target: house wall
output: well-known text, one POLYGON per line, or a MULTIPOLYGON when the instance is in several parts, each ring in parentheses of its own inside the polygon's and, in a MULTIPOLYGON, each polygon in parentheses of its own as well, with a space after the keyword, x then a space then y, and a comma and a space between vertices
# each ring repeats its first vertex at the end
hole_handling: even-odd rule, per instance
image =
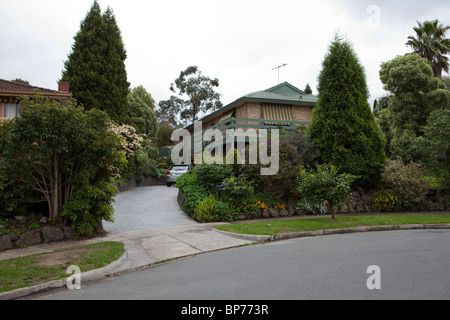
POLYGON ((303 122, 311 122, 312 116, 312 106, 295 106, 295 104, 292 108, 293 118, 294 121, 303 122))
POLYGON ((259 120, 263 118, 261 103, 247 103, 247 118, 250 119, 257 119, 259 120))

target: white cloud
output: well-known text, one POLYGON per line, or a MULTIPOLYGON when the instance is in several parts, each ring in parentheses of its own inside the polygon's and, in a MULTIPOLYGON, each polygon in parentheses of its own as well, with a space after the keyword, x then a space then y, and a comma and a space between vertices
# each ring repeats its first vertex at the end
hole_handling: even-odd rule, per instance
MULTIPOLYGON (((280 71, 280 79, 303 89, 308 81, 315 92, 322 61, 337 29, 347 35, 366 70, 368 81, 373 99, 383 94, 378 74, 381 63, 410 50, 404 44, 417 20, 439 18, 442 22, 450 21, 450 10, 444 1, 385 1, 321 0, 317 1, 289 0, 270 1, 266 0, 176 0, 172 1, 116 0, 99 0, 102 10, 112 6, 120 28, 128 55, 126 63, 129 80, 133 86, 143 85, 157 101, 169 98, 170 94, 169 87, 182 70, 191 65, 197 65, 204 74, 220 80, 219 92, 223 94, 223 101, 226 105, 247 93, 268 88, 278 83, 278 73, 272 69, 282 64, 287 63, 280 71), (367 7, 372 4, 379 5, 381 12, 381 30, 371 30, 366 23, 370 16, 367 12, 367 7)), ((93 0, 3 0, 0 4, 0 28, 8 31, 0 33, 0 78, 10 79, 22 78, 36 85, 55 89, 74 37, 81 23, 92 4, 93 0)))

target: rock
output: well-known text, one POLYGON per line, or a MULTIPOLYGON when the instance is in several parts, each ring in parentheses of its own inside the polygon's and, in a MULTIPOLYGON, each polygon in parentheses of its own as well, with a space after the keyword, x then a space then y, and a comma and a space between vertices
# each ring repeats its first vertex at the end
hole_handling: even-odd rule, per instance
POLYGON ((340 206, 339 213, 348 213, 349 211, 349 207, 347 205, 345 205, 341 207, 340 206))
POLYGON ((63 227, 64 236, 68 239, 73 239, 75 237, 75 233, 73 229, 70 227, 64 226, 66 227, 63 227))
POLYGON ((298 208, 297 210, 296 208, 295 215, 299 216, 303 216, 303 210, 300 208, 298 208))
POLYGON ((270 217, 279 217, 280 214, 278 210, 276 209, 271 208, 270 210, 269 208, 269 213, 270 217))
POLYGON ((12 242, 16 242, 19 238, 18 234, 15 232, 11 232, 9 235, 12 242))
POLYGON ((362 187, 358 187, 358 189, 357 190, 360 196, 364 196, 365 194, 365 193, 362 187))
POLYGON ((280 217, 285 217, 289 216, 289 212, 286 210, 281 210, 279 214, 280 217))
POLYGON ((27 220, 33 222, 39 221, 38 220, 38 215, 37 217, 36 213, 32 212, 28 215, 27 220))
POLYGON ((246 220, 247 219, 246 215, 240 215, 236 218, 241 221, 243 220, 246 220))
POLYGON ((18 241, 16 242, 20 245, 22 244, 33 245, 41 243, 41 232, 39 229, 35 229, 24 233, 20 236, 18 241))
POLYGON ((11 239, 9 235, 2 235, 4 236, 0 236, 0 250, 3 250, 12 248, 12 244, 11 239))
POLYGON ((49 219, 47 218, 49 217, 45 217, 45 216, 41 218, 39 222, 43 224, 47 223, 49 219))
POLYGON ((27 217, 25 216, 15 216, 15 220, 20 223, 25 223, 27 221, 27 217))
POLYGON ((60 241, 64 239, 64 232, 60 229, 62 228, 54 227, 43 227, 45 228, 41 228, 41 230, 44 240, 48 242, 53 242, 60 241))
POLYGON ((262 214, 262 217, 265 218, 270 218, 270 214, 268 210, 264 210, 262 214))

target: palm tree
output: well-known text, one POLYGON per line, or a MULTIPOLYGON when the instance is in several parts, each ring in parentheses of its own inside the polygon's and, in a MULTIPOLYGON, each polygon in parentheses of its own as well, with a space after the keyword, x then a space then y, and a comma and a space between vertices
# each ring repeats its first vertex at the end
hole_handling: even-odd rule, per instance
POLYGON ((450 26, 445 26, 437 20, 432 21, 426 21, 422 23, 418 22, 418 26, 413 28, 417 36, 418 37, 409 36, 406 45, 412 47, 413 51, 431 62, 433 71, 435 77, 442 78, 442 70, 449 72, 449 59, 446 55, 450 52, 450 39, 444 37, 446 33, 450 28, 450 26))

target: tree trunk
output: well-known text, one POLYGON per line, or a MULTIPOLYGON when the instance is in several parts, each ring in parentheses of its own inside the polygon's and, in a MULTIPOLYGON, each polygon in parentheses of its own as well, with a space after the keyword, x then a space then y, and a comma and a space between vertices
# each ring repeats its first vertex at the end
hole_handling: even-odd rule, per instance
POLYGON ((54 177, 52 195, 51 194, 53 205, 52 203, 51 221, 56 222, 58 214, 59 207, 58 204, 58 200, 59 180, 59 174, 58 165, 59 167, 58 158, 55 152, 54 157, 54 177))
POLYGON ((330 210, 333 222, 335 219, 336 221, 335 210, 334 206, 333 201, 329 201, 330 205, 330 210))

